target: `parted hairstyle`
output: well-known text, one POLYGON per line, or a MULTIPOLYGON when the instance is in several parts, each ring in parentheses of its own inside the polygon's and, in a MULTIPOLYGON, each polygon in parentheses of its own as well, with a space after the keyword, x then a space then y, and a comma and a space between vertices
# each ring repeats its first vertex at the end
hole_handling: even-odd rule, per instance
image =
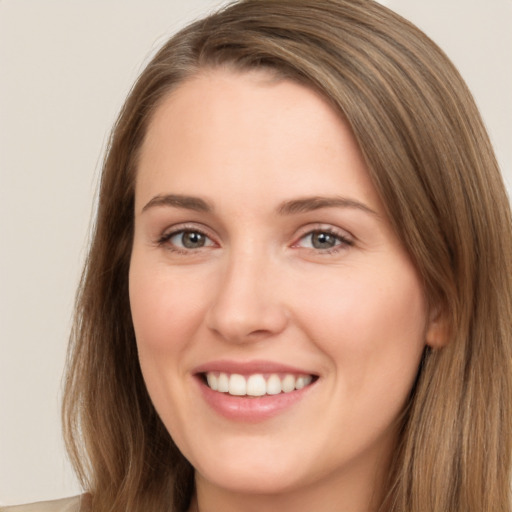
POLYGON ((194 489, 193 469, 180 452, 155 411, 145 387, 138 360, 128 294, 128 275, 134 226, 134 191, 139 152, 153 114, 170 92, 203 70, 224 67, 240 72, 261 68, 320 92, 351 127, 393 227, 418 270, 429 304, 446 318, 448 342, 442 347, 426 348, 410 398, 400 420, 400 432, 380 512, 510 512, 512 314, 512 233, 509 203, 485 128, 465 83, 444 53, 415 26, 372 0, 248 0, 236 2, 192 24, 173 36, 158 52, 139 77, 125 103, 112 132, 101 179, 98 208, 89 252, 77 297, 76 313, 69 351, 62 418, 68 450, 82 484, 90 494, 94 511, 186 511, 194 489))

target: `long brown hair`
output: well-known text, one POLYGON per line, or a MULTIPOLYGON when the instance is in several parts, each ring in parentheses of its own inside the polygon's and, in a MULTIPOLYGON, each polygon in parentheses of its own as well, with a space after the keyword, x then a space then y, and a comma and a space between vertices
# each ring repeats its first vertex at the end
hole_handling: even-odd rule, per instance
POLYGON ((79 290, 70 347, 63 414, 68 451, 84 487, 90 491, 94 512, 113 511, 186 510, 193 490, 193 469, 180 453, 155 412, 143 381, 138 361, 128 296, 128 277, 134 218, 134 187, 138 153, 153 113, 168 92, 206 67, 227 66, 240 71, 264 67, 280 77, 295 80, 322 93, 350 125, 364 155, 374 183, 396 231, 421 275, 430 306, 439 310, 447 319, 449 341, 444 348, 426 350, 403 420, 382 511, 391 512, 510 512, 512 325, 512 232, 509 205, 492 148, 475 104, 461 77, 441 50, 413 25, 372 0, 247 0, 236 3, 182 30, 168 41, 142 73, 126 101, 113 130, 103 170, 98 209, 92 242, 79 290))

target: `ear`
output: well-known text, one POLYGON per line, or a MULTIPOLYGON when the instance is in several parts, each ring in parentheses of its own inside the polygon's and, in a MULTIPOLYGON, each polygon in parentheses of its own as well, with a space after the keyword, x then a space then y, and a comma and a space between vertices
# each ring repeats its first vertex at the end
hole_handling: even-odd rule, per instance
POLYGON ((440 349, 447 345, 449 341, 449 323, 445 308, 439 307, 433 307, 429 313, 429 320, 427 325, 425 339, 427 345, 433 349, 440 349))

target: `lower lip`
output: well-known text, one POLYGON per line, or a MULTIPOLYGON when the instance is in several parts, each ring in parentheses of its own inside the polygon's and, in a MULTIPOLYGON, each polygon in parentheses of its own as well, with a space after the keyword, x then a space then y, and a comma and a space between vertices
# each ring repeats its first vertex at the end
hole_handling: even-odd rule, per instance
POLYGON ((291 408, 304 398, 311 390, 315 386, 316 382, 310 384, 304 388, 287 393, 282 393, 275 395, 267 395, 260 397, 234 396, 227 393, 223 393, 215 391, 208 387, 201 378, 197 378, 202 395, 205 400, 212 409, 225 418, 236 421, 249 422, 259 422, 276 416, 291 408))

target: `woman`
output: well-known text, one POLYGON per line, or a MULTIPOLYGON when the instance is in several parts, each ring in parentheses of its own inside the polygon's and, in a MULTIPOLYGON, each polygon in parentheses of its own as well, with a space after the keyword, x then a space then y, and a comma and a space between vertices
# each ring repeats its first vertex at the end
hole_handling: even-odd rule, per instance
MULTIPOLYGON (((511 222, 507 198, 490 144, 469 92, 444 54, 413 26, 378 4, 365 0, 251 0, 239 2, 182 30, 162 48, 137 81, 115 126, 103 173, 95 232, 78 299, 64 406, 64 422, 69 452, 88 495, 81 500, 83 510, 186 510, 190 511, 275 510, 369 511, 373 512, 510 511, 511 222)), ((64 504, 77 510, 78 500, 64 504)))

